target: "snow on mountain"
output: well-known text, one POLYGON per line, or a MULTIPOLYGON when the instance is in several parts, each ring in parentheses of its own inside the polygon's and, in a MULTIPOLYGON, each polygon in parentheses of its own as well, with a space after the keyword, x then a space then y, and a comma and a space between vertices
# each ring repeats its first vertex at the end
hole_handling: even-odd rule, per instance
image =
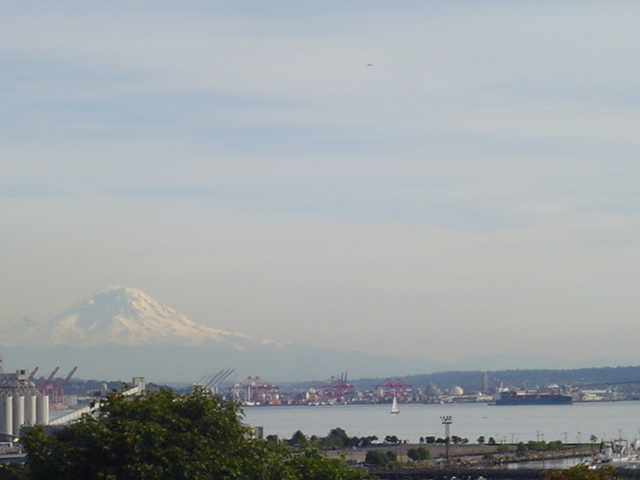
POLYGON ((212 328, 197 324, 175 310, 155 300, 141 291, 125 287, 109 287, 94 293, 51 320, 40 324, 21 320, 12 327, 0 334, 0 344, 7 346, 28 346, 44 348, 54 346, 70 346, 78 348, 85 348, 106 345, 170 345, 191 346, 214 342, 220 342, 240 351, 250 350, 266 344, 273 344, 272 340, 259 340, 245 335, 212 328))

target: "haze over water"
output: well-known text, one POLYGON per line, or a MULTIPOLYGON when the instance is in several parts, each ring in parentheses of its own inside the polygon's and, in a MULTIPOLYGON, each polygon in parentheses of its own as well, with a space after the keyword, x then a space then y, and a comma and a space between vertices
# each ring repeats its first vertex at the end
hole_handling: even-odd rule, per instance
POLYGON ((563 406, 496 406, 485 404, 414 404, 400 405, 401 413, 397 415, 390 415, 390 405, 304 406, 296 407, 244 407, 246 423, 263 426, 265 435, 275 434, 282 438, 290 438, 297 429, 308 435, 326 436, 332 428, 341 427, 351 436, 364 436, 375 435, 381 440, 387 435, 397 435, 400 439, 417 443, 420 437, 431 436, 444 437, 444 429, 440 420, 441 415, 450 415, 454 418, 450 433, 475 442, 479 436, 493 437, 498 441, 514 442, 541 439, 546 441, 559 440, 570 443, 578 441, 588 443, 592 434, 600 440, 622 437, 631 440, 637 435, 640 427, 640 402, 613 402, 609 403, 581 403, 563 406))

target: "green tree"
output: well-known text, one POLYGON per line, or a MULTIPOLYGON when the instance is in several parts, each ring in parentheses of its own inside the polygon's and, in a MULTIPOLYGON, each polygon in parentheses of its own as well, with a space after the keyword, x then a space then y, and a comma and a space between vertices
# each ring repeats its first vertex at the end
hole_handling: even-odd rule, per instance
POLYGON ((23 465, 15 463, 16 464, 6 464, 2 463, 4 464, 0 464, 0 480, 28 480, 27 472, 23 465))
POLYGON ((301 430, 297 430, 293 435, 290 441, 291 444, 296 446, 300 446, 306 443, 307 439, 303 432, 301 430))
POLYGON ((407 456, 413 461, 418 461, 425 460, 430 458, 430 454, 429 450, 421 446, 417 448, 411 448, 407 450, 407 456))
POLYGON ((484 444, 486 440, 484 436, 480 436, 479 438, 478 436, 477 443, 480 444, 484 444))
POLYGON ((341 461, 326 458, 312 446, 305 445, 299 454, 278 443, 250 439, 248 429, 240 423, 241 413, 237 405, 213 396, 201 389, 186 395, 178 395, 164 388, 140 396, 126 397, 118 393, 111 393, 101 404, 97 417, 84 416, 79 421, 48 434, 39 426, 28 430, 22 440, 27 453, 27 466, 31 480, 146 480, 166 479, 187 480, 235 479, 260 480, 353 480, 366 478, 365 474, 349 467, 341 461))
POLYGON ((399 442, 399 440, 397 436, 395 435, 387 435, 386 437, 385 435, 384 441, 385 443, 398 444, 399 442))
POLYGON ((327 448, 333 448, 333 449, 346 447, 351 444, 351 440, 345 430, 339 427, 331 429, 327 436, 321 439, 321 445, 327 448))
POLYGON ((611 480, 615 478, 613 466, 606 466, 596 469, 591 469, 586 465, 582 464, 566 469, 554 471, 547 475, 544 480, 611 480))
POLYGON ((554 440, 556 441, 552 441, 548 442, 547 447, 550 450, 561 450, 563 447, 562 441, 558 440, 554 440))
MULTIPOLYGON (((279 472, 275 471, 268 477, 263 477, 257 476, 251 478, 270 480, 288 480, 292 479, 299 480, 362 480, 371 479, 371 476, 361 470, 348 467, 342 459, 328 458, 323 455, 317 447, 309 446, 303 450, 303 452, 297 455, 289 456, 284 464, 283 469, 279 472)), ((245 480, 246 477, 241 476, 236 478, 245 480)), ((259 470, 261 464, 257 463, 257 469, 259 470)))
POLYGON ((371 445, 377 441, 379 437, 375 436, 368 436, 364 437, 360 437, 356 446, 367 447, 371 445))
POLYGON ((382 452, 378 450, 370 450, 366 452, 365 459, 365 463, 372 465, 376 465, 383 466, 388 465, 389 461, 386 455, 382 452))
POLYGON ((543 451, 547 449, 547 445, 545 441, 536 441, 530 440, 532 441, 527 442, 527 446, 530 451, 543 451))

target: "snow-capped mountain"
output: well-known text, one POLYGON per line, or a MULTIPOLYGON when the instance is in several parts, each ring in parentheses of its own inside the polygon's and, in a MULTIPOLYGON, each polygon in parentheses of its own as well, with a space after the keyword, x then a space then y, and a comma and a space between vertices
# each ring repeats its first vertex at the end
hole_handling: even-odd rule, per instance
POLYGON ((310 347, 283 342, 256 339, 246 335, 216 329, 197 324, 172 308, 164 305, 138 290, 122 287, 111 287, 96 292, 49 321, 40 323, 24 318, 0 333, 0 351, 7 369, 58 366, 80 366, 79 375, 87 378, 120 379, 126 381, 135 376, 144 376, 152 381, 175 381, 188 382, 226 367, 233 367, 244 375, 260 376, 274 381, 325 378, 339 371, 347 371, 356 376, 388 376, 429 371, 431 363, 421 358, 375 356, 352 352, 310 347))
POLYGON ((109 287, 94 293, 51 320, 40 324, 24 319, 0 335, 0 344, 7 346, 31 346, 36 347, 69 346, 77 348, 85 348, 106 345, 169 345, 192 346, 215 342, 222 343, 240 351, 248 350, 273 342, 269 340, 259 340, 245 335, 212 328, 197 324, 175 310, 155 300, 141 291, 125 287, 109 287))

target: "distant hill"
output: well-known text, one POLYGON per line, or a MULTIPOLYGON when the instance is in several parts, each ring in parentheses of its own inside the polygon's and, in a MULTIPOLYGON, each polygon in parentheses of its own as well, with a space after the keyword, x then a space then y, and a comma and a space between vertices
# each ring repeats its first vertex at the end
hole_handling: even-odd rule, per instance
MULTIPOLYGON (((466 392, 481 391, 483 386, 483 374, 487 374, 490 388, 493 389, 500 384, 506 387, 527 388, 543 388, 553 384, 560 385, 578 385, 598 387, 613 385, 622 390, 630 391, 640 388, 640 366, 621 366, 617 367, 609 367, 570 369, 535 369, 483 371, 476 370, 470 371, 447 371, 397 377, 402 381, 415 387, 424 389, 428 384, 433 384, 442 389, 449 389, 455 386, 459 386, 466 392)), ((385 378, 364 378, 350 381, 359 389, 366 389, 383 382, 385 378)))

